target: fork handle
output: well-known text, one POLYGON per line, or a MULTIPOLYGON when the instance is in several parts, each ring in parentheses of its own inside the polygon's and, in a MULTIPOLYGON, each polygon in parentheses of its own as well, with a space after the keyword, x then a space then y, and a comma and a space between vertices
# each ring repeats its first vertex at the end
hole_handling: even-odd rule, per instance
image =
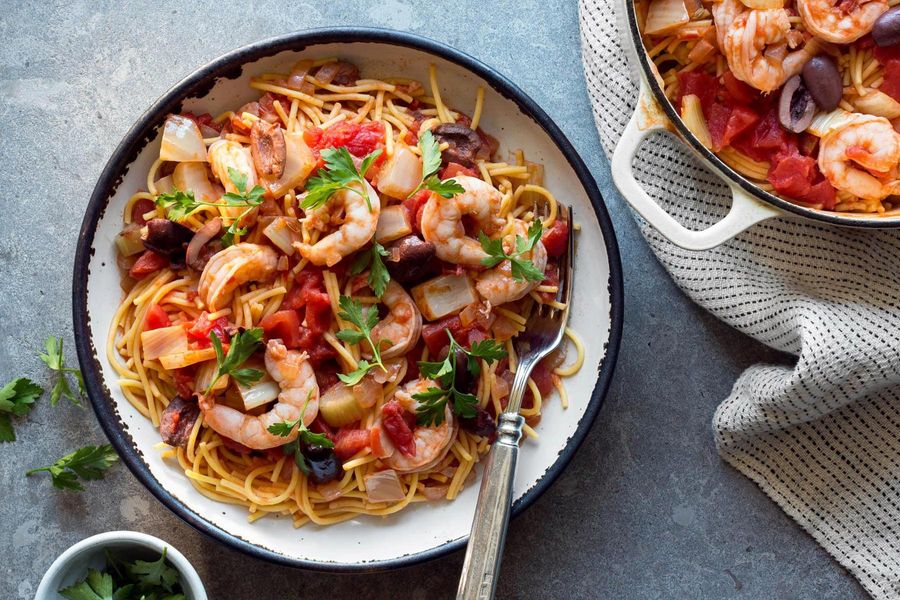
POLYGON ((456 598, 460 600, 487 600, 493 597, 498 577, 509 517, 515 471, 524 418, 516 413, 503 412, 499 417, 498 436, 489 455, 482 478, 478 501, 456 598))

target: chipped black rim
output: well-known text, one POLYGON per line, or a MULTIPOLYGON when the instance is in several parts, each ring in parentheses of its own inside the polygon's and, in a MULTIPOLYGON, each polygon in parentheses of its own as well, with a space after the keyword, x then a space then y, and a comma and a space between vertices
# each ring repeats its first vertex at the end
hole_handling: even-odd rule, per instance
POLYGON ((589 170, 561 130, 535 102, 507 78, 476 59, 449 46, 418 35, 377 28, 343 27, 306 30, 259 41, 223 55, 186 77, 155 102, 127 133, 104 168, 89 201, 78 239, 73 276, 73 316, 76 347, 91 404, 105 433, 132 473, 156 498, 191 526, 223 544, 257 558, 278 564, 319 571, 353 573, 382 571, 416 564, 444 556, 463 547, 468 536, 448 541, 431 549, 388 560, 352 563, 328 562, 293 558, 251 543, 208 521, 171 493, 154 477, 131 438, 125 431, 103 380, 102 371, 93 342, 87 305, 89 269, 96 228, 123 174, 170 112, 176 112, 183 99, 200 95, 222 77, 234 78, 240 75, 243 64, 286 51, 301 51, 315 45, 333 43, 370 43, 394 45, 427 52, 469 70, 484 80, 496 91, 513 102, 549 135, 575 172, 592 205, 603 236, 609 263, 610 325, 609 339, 591 398, 574 433, 549 469, 513 506, 512 515, 522 514, 558 477, 584 440, 599 411, 611 380, 618 354, 623 322, 623 289, 621 264, 615 234, 601 195, 589 170))
POLYGON ((848 227, 885 229, 900 227, 900 214, 881 217, 868 215, 864 213, 840 213, 812 208, 788 201, 757 186, 732 168, 702 143, 687 127, 659 84, 654 74, 652 63, 644 47, 633 0, 625 0, 626 13, 630 37, 642 71, 642 75, 657 102, 662 108, 682 139, 686 140, 692 150, 709 164, 719 176, 726 178, 754 197, 787 212, 823 222, 848 227))

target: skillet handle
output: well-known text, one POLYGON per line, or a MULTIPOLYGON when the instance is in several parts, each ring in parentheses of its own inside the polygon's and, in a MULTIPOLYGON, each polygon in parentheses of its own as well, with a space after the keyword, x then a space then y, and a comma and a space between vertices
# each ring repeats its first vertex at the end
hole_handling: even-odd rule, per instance
POLYGON ((614 151, 611 163, 613 181, 626 201, 649 223, 661 234, 675 244, 683 248, 696 251, 705 250, 718 246, 759 222, 783 214, 777 209, 755 198, 735 184, 730 184, 733 200, 731 210, 722 220, 706 229, 697 231, 688 229, 679 223, 648 195, 635 178, 632 165, 636 153, 644 139, 654 131, 666 128, 658 118, 648 124, 642 118, 643 107, 653 100, 642 90, 636 109, 614 151))

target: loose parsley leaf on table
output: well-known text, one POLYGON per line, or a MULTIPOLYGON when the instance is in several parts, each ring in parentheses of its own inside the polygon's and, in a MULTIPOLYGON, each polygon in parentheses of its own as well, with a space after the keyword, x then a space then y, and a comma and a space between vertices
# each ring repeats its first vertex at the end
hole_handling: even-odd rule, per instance
POLYGON ((390 280, 390 276, 382 258, 391 255, 381 244, 375 241, 370 248, 360 254, 351 266, 350 275, 357 275, 369 267, 369 272, 367 280, 368 284, 372 289, 378 298, 382 297, 390 280))
POLYGON ((90 445, 81 448, 61 458, 51 465, 32 469, 26 472, 26 476, 45 471, 50 473, 53 486, 58 489, 65 490, 83 491, 85 489, 77 479, 90 480, 103 479, 105 470, 111 467, 118 459, 118 457, 110 444, 96 446, 90 445))
POLYGON ((436 174, 440 167, 442 161, 438 143, 429 129, 419 136, 418 144, 421 154, 423 164, 421 181, 408 197, 410 197, 423 188, 428 189, 445 198, 450 198, 459 193, 463 193, 465 189, 454 179, 441 180, 436 174))
POLYGON ((359 302, 347 296, 340 296, 339 303, 341 310, 338 314, 340 318, 351 323, 359 329, 344 329, 337 332, 336 337, 341 340, 353 344, 358 344, 366 339, 372 349, 372 360, 360 360, 356 370, 348 374, 338 374, 338 378, 347 385, 354 385, 360 381, 369 370, 377 366, 387 373, 387 369, 381 358, 380 344, 387 340, 380 340, 377 345, 371 336, 372 330, 379 321, 377 310, 373 307, 364 312, 359 302))
POLYGON ((447 335, 450 339, 450 349, 445 360, 434 362, 423 361, 419 363, 419 371, 424 376, 438 383, 438 387, 433 387, 412 397, 420 402, 416 410, 416 422, 420 425, 439 425, 444 422, 444 408, 451 399, 453 412, 462 417, 475 417, 478 400, 473 394, 456 389, 456 350, 462 350, 468 358, 466 362, 469 373, 474 377, 481 375, 481 366, 478 361, 473 359, 481 358, 488 364, 506 357, 506 350, 495 340, 484 340, 474 343, 468 351, 454 339, 448 328, 447 335))
POLYGON ((45 342, 45 352, 39 354, 40 359, 52 370, 57 372, 56 382, 50 393, 51 406, 56 406, 62 396, 68 399, 74 404, 81 407, 81 401, 85 394, 85 387, 83 377, 79 369, 66 367, 63 352, 63 338, 48 337, 45 342), (67 378, 67 374, 73 375, 77 381, 79 392, 76 396, 67 378))
POLYGON ((469 418, 476 416, 477 397, 472 394, 456 389, 455 384, 457 367, 457 350, 464 352, 467 357, 467 368, 472 377, 478 377, 482 370, 477 359, 481 358, 488 364, 506 357, 507 353, 497 341, 489 339, 474 343, 468 350, 456 342, 448 328, 446 332, 450 341, 448 356, 442 361, 432 362, 422 361, 417 364, 422 375, 438 383, 439 387, 434 387, 412 396, 420 403, 417 409, 417 424, 426 426, 442 424, 444 417, 446 403, 452 400, 452 408, 454 413, 462 417, 469 418))
POLYGON ((543 230, 542 222, 536 219, 529 227, 526 239, 516 234, 515 241, 515 249, 510 255, 505 251, 502 239, 491 239, 483 232, 479 232, 479 240, 483 250, 489 255, 481 260, 481 264, 490 268, 505 260, 509 260, 511 265, 511 275, 515 281, 541 281, 545 278, 545 274, 535 266, 531 260, 523 259, 522 255, 532 250, 541 238, 543 230))
POLYGON ((33 407, 34 402, 44 393, 42 388, 29 379, 22 377, 9 382, 0 389, 0 442, 10 442, 16 439, 12 423, 11 416, 25 416, 33 407))
POLYGON ((221 340, 215 332, 210 331, 210 339, 216 354, 217 366, 216 374, 205 392, 207 395, 212 390, 217 382, 225 375, 230 375, 240 384, 246 386, 251 384, 262 378, 264 374, 261 370, 246 368, 242 369, 238 368, 259 348, 263 335, 263 328, 256 328, 239 331, 231 338, 227 354, 224 351, 221 340))
POLYGON ((325 167, 319 170, 316 177, 309 179, 306 188, 307 194, 301 203, 301 208, 305 210, 314 209, 324 205, 332 195, 342 189, 347 189, 361 196, 366 202, 371 213, 373 209, 364 177, 369 168, 376 158, 381 155, 382 149, 377 149, 362 159, 361 166, 357 169, 352 157, 346 147, 323 149, 320 154, 325 162, 325 167), (356 189, 352 184, 358 184, 362 191, 356 189))

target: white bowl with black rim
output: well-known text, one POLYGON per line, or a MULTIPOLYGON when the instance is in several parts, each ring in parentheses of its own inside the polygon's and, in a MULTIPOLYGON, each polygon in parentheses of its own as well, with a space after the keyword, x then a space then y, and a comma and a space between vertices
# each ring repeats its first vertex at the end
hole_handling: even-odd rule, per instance
POLYGON ((218 503, 197 492, 177 465, 163 459, 154 447, 160 440, 158 431, 128 403, 117 385, 117 376, 106 357, 105 344, 113 314, 122 298, 113 237, 121 230, 121 214, 128 197, 144 187, 147 170, 158 155, 162 127, 166 114, 183 111, 216 114, 259 97, 247 84, 251 76, 274 71, 286 72, 300 58, 334 56, 356 63, 366 77, 406 76, 426 81, 429 62, 437 65, 443 98, 449 105, 468 106, 480 84, 486 88, 482 127, 499 139, 501 156, 513 148, 524 148, 529 159, 545 165, 545 183, 563 203, 571 204, 581 229, 577 237, 574 297, 570 324, 586 340, 585 364, 578 374, 566 380, 571 405, 564 411, 558 401, 545 403, 538 441, 527 440, 522 448, 515 485, 513 515, 519 514, 551 485, 582 443, 598 412, 611 379, 621 335, 623 308, 621 266, 612 224, 593 178, 565 136, 541 108, 509 80, 481 62, 446 45, 412 34, 372 28, 329 28, 294 33, 258 42, 223 55, 184 79, 150 107, 126 135, 103 170, 87 208, 78 243, 73 280, 73 310, 77 349, 91 403, 108 437, 132 472, 160 501, 191 525, 221 542, 259 558, 286 565, 327 571, 362 572, 405 566, 444 555, 465 545, 475 507, 477 485, 468 485, 455 501, 417 504, 386 518, 363 517, 327 527, 309 524, 295 530, 289 518, 268 517, 250 524, 244 507, 218 503))

